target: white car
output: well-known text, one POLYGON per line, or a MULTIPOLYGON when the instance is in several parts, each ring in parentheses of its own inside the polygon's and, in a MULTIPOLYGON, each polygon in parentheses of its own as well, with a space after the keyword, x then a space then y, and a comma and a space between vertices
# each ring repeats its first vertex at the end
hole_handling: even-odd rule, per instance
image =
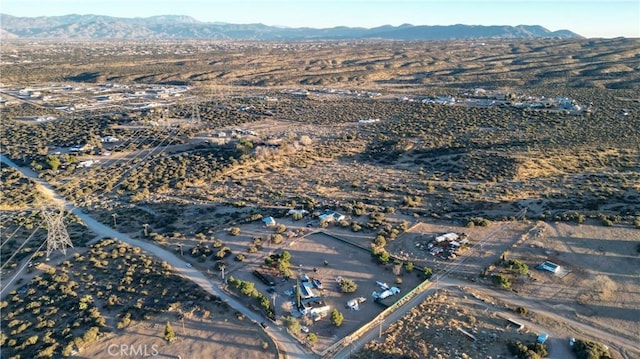
POLYGON ((301 326, 301 331, 304 333, 309 333, 309 328, 305 326, 301 326))
POLYGON ((575 343, 576 339, 575 341, 575 338, 571 337, 573 338, 570 338, 569 343, 570 347, 573 347, 575 343))
POLYGON ((193 265, 189 263, 185 263, 185 266, 189 268, 193 267, 191 266, 193 265))

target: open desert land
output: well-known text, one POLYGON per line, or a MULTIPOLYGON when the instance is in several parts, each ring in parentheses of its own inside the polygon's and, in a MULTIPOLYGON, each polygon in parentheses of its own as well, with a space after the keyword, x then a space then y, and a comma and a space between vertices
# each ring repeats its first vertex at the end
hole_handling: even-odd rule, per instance
MULTIPOLYGON (((640 229, 640 40, 614 39, 447 41, 370 41, 276 42, 190 41, 132 42, 131 46, 113 41, 38 41, 7 40, 3 45, 14 61, 2 65, 1 153, 47 184, 86 214, 126 235, 172 251, 252 310, 272 319, 269 330, 288 327, 305 347, 320 352, 383 310, 370 297, 377 280, 399 286, 403 294, 425 279, 421 267, 523 301, 539 301, 542 308, 627 340, 639 336, 637 294, 640 229), (313 341, 289 319, 290 302, 284 291, 294 285, 300 271, 322 277, 324 301, 344 314, 343 326, 297 318, 317 336, 313 341), (470 241, 455 259, 441 259, 420 248, 434 237, 448 232, 465 233, 470 241), (276 306, 261 281, 250 273, 254 267, 276 272, 276 306), (571 272, 562 278, 534 268, 547 260, 571 272), (341 294, 334 283, 337 276, 356 281, 356 293, 341 294), (288 281, 267 258, 278 262, 285 250, 290 256, 288 281), (368 298, 358 311, 348 310, 344 303, 353 296, 368 298), (344 215, 330 224, 319 219, 333 212, 344 215), (236 280, 233 284, 221 281, 222 267, 236 280), (263 220, 271 215, 279 225, 265 228, 263 220)), ((236 357, 260 356, 264 343, 275 357, 275 345, 254 322, 219 313, 225 304, 184 292, 190 282, 170 276, 175 293, 155 290, 167 277, 140 283, 131 293, 123 283, 132 261, 151 261, 133 254, 120 255, 117 241, 101 260, 76 262, 105 245, 73 215, 64 217, 75 250, 57 254, 47 266, 41 244, 48 237, 39 204, 49 202, 32 181, 2 163, 2 280, 20 274, 2 300, 2 353, 50 357, 84 348, 95 357, 132 334, 138 344, 163 343, 163 323, 170 320, 179 340, 161 350, 216 351, 227 341, 247 343, 247 353, 232 345, 236 357), (64 317, 50 318, 58 291, 68 291, 64 317), (127 308, 136 313, 138 300, 154 309, 118 327, 127 308), (175 314, 194 311, 185 321, 186 338, 175 314), (232 337, 204 328, 232 326, 232 337), (107 308, 110 281, 119 302, 107 308), (162 303, 180 305, 159 307, 146 302, 152 296, 162 303), (51 303, 34 299, 33 294, 49 296, 51 303), (32 256, 37 264, 21 272, 32 256)), ((633 357, 634 349, 607 339, 623 358, 633 357)), ((561 325, 539 320, 537 325, 560 332, 561 325)), ((159 274, 172 275, 161 263, 150 262, 159 274)), ((452 291, 455 301, 473 308, 452 291)), ((479 348, 491 356, 494 347, 479 348)))

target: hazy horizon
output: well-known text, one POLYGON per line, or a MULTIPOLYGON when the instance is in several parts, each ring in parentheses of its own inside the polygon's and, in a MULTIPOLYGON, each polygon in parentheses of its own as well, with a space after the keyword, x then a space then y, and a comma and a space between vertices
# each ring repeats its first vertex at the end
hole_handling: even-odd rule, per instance
POLYGON ((326 28, 341 26, 371 28, 386 25, 398 26, 404 24, 436 26, 461 24, 491 26, 541 25, 551 31, 569 30, 585 37, 640 37, 640 1, 574 1, 568 0, 557 2, 542 0, 537 1, 477 0, 460 1, 400 0, 396 1, 380 0, 367 1, 361 0, 325 0, 319 1, 263 0, 217 1, 187 0, 179 2, 140 0, 113 0, 109 2, 90 0, 59 0, 55 1, 29 0, 5 0, 0 5, 0 12, 12 16, 25 17, 77 15, 99 15, 128 18, 173 15, 189 16, 201 22, 220 22, 234 24, 246 24, 259 23, 271 26, 295 28, 301 27, 326 28))

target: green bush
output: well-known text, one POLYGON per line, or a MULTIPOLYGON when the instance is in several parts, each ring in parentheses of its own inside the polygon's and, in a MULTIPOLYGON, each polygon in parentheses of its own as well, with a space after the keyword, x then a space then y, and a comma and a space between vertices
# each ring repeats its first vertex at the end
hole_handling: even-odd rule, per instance
POLYGON ((507 289, 511 287, 511 283, 509 279, 506 277, 502 275, 498 274, 494 275, 493 275, 492 279, 494 283, 502 288, 507 289))
POLYGON ((358 286, 357 285, 353 280, 345 278, 342 278, 339 284, 339 285, 341 292, 346 293, 352 293, 356 291, 358 286))
POLYGON ((610 359, 611 357, 608 348, 603 345, 599 343, 589 341, 577 340, 574 344, 573 349, 578 359, 610 359))
POLYGON ((330 317, 331 323, 337 327, 341 326, 343 322, 344 316, 343 318, 343 314, 336 309, 333 309, 333 310, 330 317))
POLYGON ((539 359, 549 356, 545 345, 543 344, 535 343, 527 345, 519 341, 512 341, 507 344, 508 349, 511 353, 518 358, 523 359, 539 359))
POLYGON ((424 270, 424 275, 426 279, 430 279, 433 275, 433 269, 428 267, 425 267, 424 270))

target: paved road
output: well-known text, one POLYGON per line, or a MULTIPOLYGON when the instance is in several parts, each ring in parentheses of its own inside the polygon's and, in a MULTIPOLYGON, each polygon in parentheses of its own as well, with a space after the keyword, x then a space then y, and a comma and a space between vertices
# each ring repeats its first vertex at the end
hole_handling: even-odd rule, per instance
MULTIPOLYGON (((29 177, 39 184, 45 192, 49 193, 56 202, 64 204, 65 208, 81 219, 93 232, 100 236, 114 238, 134 246, 140 247, 144 251, 173 266, 180 275, 192 281, 211 294, 219 297, 226 302, 234 309, 244 314, 248 319, 257 323, 266 321, 262 315, 252 311, 224 292, 200 271, 192 267, 187 267, 185 262, 170 252, 151 243, 134 239, 129 236, 103 224, 59 196, 49 184, 40 178, 32 171, 18 166, 0 153, 0 161, 21 171, 24 175, 29 177)), ((288 359, 315 357, 307 351, 287 333, 281 327, 269 326, 265 330, 277 343, 288 359)))

